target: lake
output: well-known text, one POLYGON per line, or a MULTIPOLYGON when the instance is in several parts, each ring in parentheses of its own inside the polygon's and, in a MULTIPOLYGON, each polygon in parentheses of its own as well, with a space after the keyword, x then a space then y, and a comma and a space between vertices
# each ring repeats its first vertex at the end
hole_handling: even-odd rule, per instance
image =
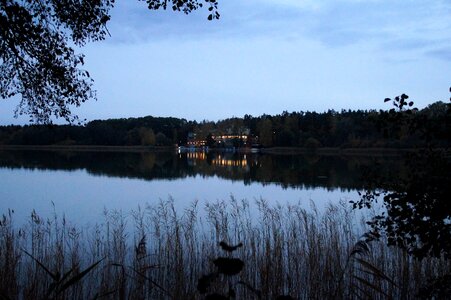
POLYGON ((264 299, 275 299, 278 295, 289 294, 301 299, 350 299, 383 293, 394 299, 416 298, 418 288, 436 274, 449 274, 450 262, 444 258, 429 257, 418 261, 396 247, 386 247, 386 239, 371 242, 361 235, 367 231, 365 211, 352 211, 349 201, 359 199, 358 191, 390 187, 392 180, 405 180, 411 173, 400 157, 392 156, 287 155, 251 154, 223 152, 116 152, 20 151, 0 151, 0 212, 6 215, 0 221, 0 290, 11 299, 45 298, 49 294, 69 299, 89 299, 104 295, 111 299, 201 299, 206 292, 228 294, 232 288, 238 299, 256 299, 260 293, 264 299), (353 291, 362 291, 360 297, 354 297, 353 291), (10 209, 15 210, 11 222, 10 209))
POLYGON ((40 216, 50 216, 54 211, 59 215, 64 215, 70 220, 83 223, 95 222, 103 213, 104 209, 121 211, 125 214, 136 208, 156 203, 161 199, 173 198, 177 208, 182 209, 197 199, 201 206, 208 202, 227 200, 231 197, 253 201, 257 199, 264 199, 273 204, 300 203, 308 207, 313 203, 320 208, 328 204, 358 199, 357 191, 364 189, 368 183, 367 172, 380 167, 396 171, 400 168, 395 157, 365 156, 274 155, 266 154, 250 154, 223 152, 196 152, 180 153, 176 151, 159 152, 86 152, 14 150, 16 151, 0 151, 0 178, 1 182, 0 197, 0 210, 3 214, 12 208, 15 212, 15 220, 20 222, 30 215, 33 208, 40 216))

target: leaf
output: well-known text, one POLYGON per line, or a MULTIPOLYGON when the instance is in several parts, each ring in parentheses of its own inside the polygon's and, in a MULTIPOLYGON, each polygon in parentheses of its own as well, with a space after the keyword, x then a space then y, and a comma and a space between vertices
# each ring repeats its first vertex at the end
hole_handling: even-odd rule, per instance
POLYGON ((381 288, 373 284, 365 279, 355 275, 353 275, 353 279, 354 278, 358 281, 367 286, 380 293, 384 295, 388 298, 389 298, 389 295, 384 292, 381 288))
MULTIPOLYGON (((133 271, 144 278, 157 287, 164 292, 171 298, 172 298, 172 296, 169 291, 168 291, 156 282, 149 277, 142 273, 137 271, 133 268, 129 268, 133 271)), ((121 266, 122 268, 124 267, 122 266, 121 266)))
POLYGON ((225 251, 230 252, 232 252, 243 246, 243 243, 240 242, 240 243, 234 246, 232 246, 228 244, 224 241, 221 241, 219 244, 221 248, 225 251))
POLYGON ((58 288, 61 284, 61 283, 65 281, 72 272, 74 269, 75 268, 71 268, 68 272, 65 273, 61 279, 56 282, 52 283, 49 287, 47 291, 47 293, 45 298, 49 298, 51 294, 54 290, 58 290, 58 288))
POLYGON ((219 257, 213 261, 216 266, 217 266, 218 270, 218 272, 226 275, 231 276, 238 274, 242 270, 244 266, 244 262, 242 260, 234 258, 219 257))
POLYGON ((74 269, 75 268, 72 268, 64 274, 60 281, 65 281, 63 280, 67 279, 67 277, 71 274, 74 269))
POLYGON ((384 279, 393 285, 396 286, 395 282, 376 267, 370 263, 362 259, 356 258, 355 258, 357 262, 358 262, 363 266, 372 271, 370 272, 381 279, 384 279))
POLYGON ((87 274, 93 269, 102 261, 106 258, 102 258, 102 259, 93 264, 89 267, 85 269, 85 270, 74 276, 65 283, 59 291, 60 294, 62 292, 71 286, 79 281, 87 274))
POLYGON ((59 280, 59 276, 56 274, 54 274, 45 267, 40 261, 35 258, 29 253, 25 250, 22 249, 22 251, 34 260, 40 267, 44 269, 49 276, 51 276, 54 281, 58 281, 59 280))
POLYGON ((198 290, 200 294, 205 294, 213 281, 217 278, 217 274, 215 273, 210 273, 212 274, 205 275, 198 279, 197 290, 198 290))
POLYGON ((369 246, 367 242, 363 240, 359 240, 354 246, 353 249, 349 255, 350 256, 354 256, 355 254, 368 255, 370 251, 370 250, 369 246))
POLYGON ((350 289, 353 294, 360 299, 372 299, 374 298, 372 293, 370 293, 362 288, 357 284, 351 283, 351 289, 350 289), (357 291, 357 290, 364 294, 366 296, 365 298, 359 295, 357 291))

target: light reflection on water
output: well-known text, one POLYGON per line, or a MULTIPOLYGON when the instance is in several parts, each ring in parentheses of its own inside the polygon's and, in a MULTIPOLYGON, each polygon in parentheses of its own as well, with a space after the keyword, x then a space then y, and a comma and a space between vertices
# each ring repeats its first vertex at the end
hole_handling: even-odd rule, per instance
POLYGON ((341 199, 347 202, 358 199, 357 190, 362 190, 366 184, 363 176, 366 169, 383 166, 399 174, 397 164, 380 157, 358 157, 244 154, 234 153, 189 153, 179 154, 167 152, 161 153, 146 152, 140 153, 21 151, 0 151, 0 213, 5 213, 10 209, 14 209, 16 222, 22 222, 35 209, 38 214, 45 217, 51 216, 54 209, 58 216, 65 215, 69 221, 84 223, 102 222, 104 209, 113 210, 120 210, 126 215, 140 207, 157 204, 161 200, 166 200, 172 196, 177 209, 181 211, 197 199, 200 213, 207 202, 223 200, 228 201, 232 196, 239 200, 246 199, 252 204, 258 199, 262 198, 273 204, 299 203, 309 209, 312 201, 320 210, 330 203, 338 203, 341 199))
POLYGON ((23 220, 28 217, 33 209, 41 216, 51 216, 54 209, 52 203, 54 203, 56 213, 60 216, 65 215, 70 220, 82 223, 95 223, 97 219, 101 219, 104 208, 111 210, 121 210, 126 215, 139 206, 144 207, 148 204, 155 204, 161 199, 166 200, 172 196, 177 208, 181 210, 186 207, 194 200, 198 200, 200 209, 207 203, 219 200, 228 200, 232 195, 237 199, 247 199, 252 203, 256 199, 262 198, 272 203, 278 203, 282 204, 299 202, 309 207, 311 199, 320 208, 330 202, 336 202, 340 199, 355 199, 357 193, 352 191, 328 190, 324 188, 303 189, 283 188, 279 185, 254 183, 247 185, 240 181, 234 181, 213 177, 206 177, 198 176, 172 180, 153 180, 133 179, 90 175, 85 170, 67 171, 56 171, 0 168, 1 185, 0 194, 0 212, 4 213, 13 208, 16 222, 23 220))

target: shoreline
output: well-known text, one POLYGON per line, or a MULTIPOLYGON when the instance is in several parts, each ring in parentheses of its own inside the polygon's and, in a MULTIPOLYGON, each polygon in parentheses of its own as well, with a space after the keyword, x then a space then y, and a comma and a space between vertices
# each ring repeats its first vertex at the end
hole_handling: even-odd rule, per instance
POLYGON ((91 145, 0 145, 0 151, 5 150, 11 151, 15 150, 38 151, 62 151, 85 152, 164 152, 171 151, 175 149, 173 146, 113 146, 91 145))
POLYGON ((318 155, 329 156, 340 155, 345 156, 349 155, 358 156, 398 156, 404 153, 408 152, 412 152, 418 150, 414 148, 350 148, 328 147, 324 147, 315 149, 292 147, 276 147, 272 148, 262 149, 261 153, 269 154, 274 155, 318 155))
MULTIPOLYGON (((396 156, 408 152, 419 150, 414 148, 350 148, 328 147, 324 147, 316 149, 312 149, 297 147, 274 147, 272 148, 262 148, 256 153, 276 155, 295 155, 299 154, 320 155, 366 155, 370 156, 385 155, 391 155, 396 156)), ((0 145, 0 151, 12 151, 16 150, 35 151, 62 151, 85 152, 167 152, 176 150, 178 148, 174 146, 123 146, 89 145, 0 145)), ((213 152, 228 152, 231 150, 225 149, 215 148, 208 151, 213 152)), ((235 151, 241 153, 251 153, 250 149, 244 148, 240 149, 236 149, 235 151)))

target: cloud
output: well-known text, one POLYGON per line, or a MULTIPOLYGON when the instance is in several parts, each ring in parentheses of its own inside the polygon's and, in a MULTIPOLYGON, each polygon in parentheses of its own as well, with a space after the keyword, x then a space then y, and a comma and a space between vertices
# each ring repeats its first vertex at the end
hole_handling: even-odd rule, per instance
MULTIPOLYGON (((221 20, 215 21, 207 21, 208 10, 202 9, 189 15, 167 11, 149 11, 144 2, 130 1, 120 1, 113 12, 113 20, 110 25, 113 38, 108 41, 114 43, 143 43, 165 39, 221 39, 225 38, 240 39, 254 37, 289 38, 300 36, 316 40, 330 47, 336 47, 369 42, 384 46, 391 40, 401 39, 412 42, 413 45, 429 41, 433 43, 438 40, 451 40, 451 2, 444 0, 433 0, 429 1, 417 0, 390 1, 386 0, 251 0, 246 1, 232 0, 220 1, 221 20)), ((401 43, 399 49, 406 50, 407 43, 401 43)))
POLYGON ((451 62, 451 47, 442 47, 444 48, 439 48, 425 52, 425 54, 439 59, 449 61, 451 62))

